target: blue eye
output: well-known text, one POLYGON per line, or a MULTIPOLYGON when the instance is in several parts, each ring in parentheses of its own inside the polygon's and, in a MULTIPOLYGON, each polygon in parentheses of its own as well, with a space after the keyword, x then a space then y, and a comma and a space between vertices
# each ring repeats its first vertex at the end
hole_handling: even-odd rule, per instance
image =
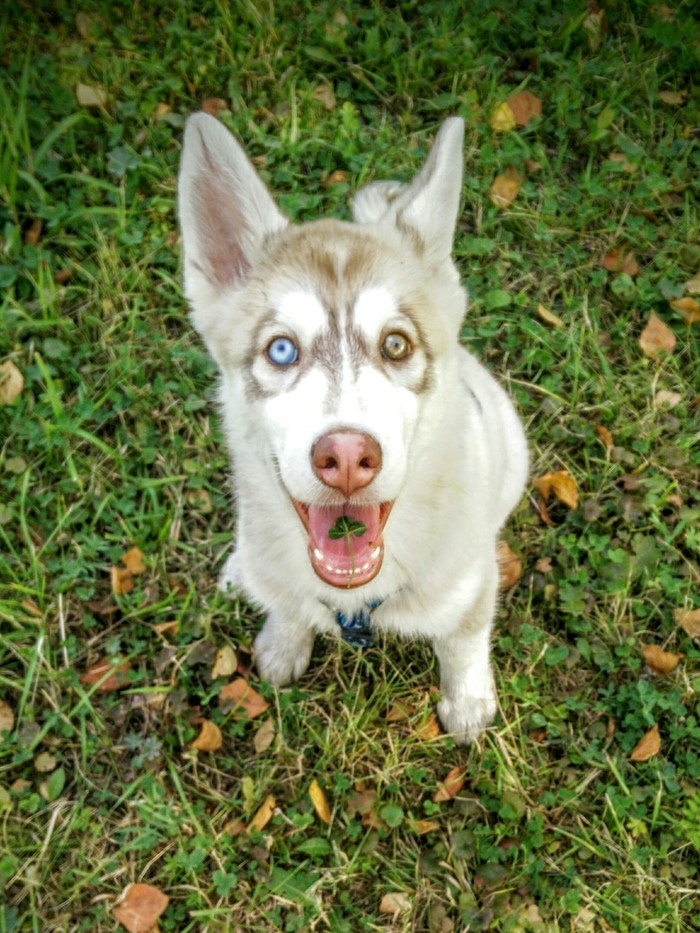
POLYGON ((297 346, 290 338, 284 337, 276 337, 267 347, 266 354, 271 363, 277 366, 284 367, 288 366, 296 362, 299 356, 299 352, 297 346))

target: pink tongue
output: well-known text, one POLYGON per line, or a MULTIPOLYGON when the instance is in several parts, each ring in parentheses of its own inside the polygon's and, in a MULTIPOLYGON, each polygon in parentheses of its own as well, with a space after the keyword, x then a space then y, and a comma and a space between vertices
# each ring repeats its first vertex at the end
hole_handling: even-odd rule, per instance
POLYGON ((371 552, 378 544, 380 521, 380 505, 356 506, 348 505, 333 507, 309 506, 308 511, 309 528, 312 546, 323 554, 325 561, 341 568, 350 568, 353 564, 358 567, 363 565, 369 558, 371 552), (340 516, 346 516, 352 520, 364 524, 366 531, 361 535, 354 535, 335 540, 329 537, 329 531, 340 516))

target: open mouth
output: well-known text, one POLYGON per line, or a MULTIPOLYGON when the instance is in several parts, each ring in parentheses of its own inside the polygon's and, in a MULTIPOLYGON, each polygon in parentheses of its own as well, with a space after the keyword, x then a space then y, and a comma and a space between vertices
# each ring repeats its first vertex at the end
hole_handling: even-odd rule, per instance
POLYGON ((393 504, 389 502, 376 505, 354 505, 347 503, 335 506, 308 505, 292 500, 295 508, 309 536, 309 555, 313 569, 324 582, 339 588, 355 588, 370 582, 377 574, 381 568, 384 550, 382 533, 393 504))

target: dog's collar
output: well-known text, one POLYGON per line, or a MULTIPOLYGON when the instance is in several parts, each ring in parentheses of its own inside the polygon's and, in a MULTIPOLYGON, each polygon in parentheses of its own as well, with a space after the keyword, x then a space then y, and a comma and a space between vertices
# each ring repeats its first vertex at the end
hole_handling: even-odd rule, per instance
POLYGON ((382 604, 384 600, 378 599, 367 603, 362 608, 350 616, 340 611, 335 611, 336 621, 340 627, 343 640, 357 648, 365 648, 373 646, 374 642, 371 620, 372 612, 382 604))

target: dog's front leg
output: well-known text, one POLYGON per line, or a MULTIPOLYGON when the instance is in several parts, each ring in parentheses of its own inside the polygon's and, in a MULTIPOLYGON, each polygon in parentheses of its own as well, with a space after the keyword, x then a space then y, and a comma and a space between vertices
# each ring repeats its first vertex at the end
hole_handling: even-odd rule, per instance
POLYGON ((297 680, 303 675, 309 665, 314 639, 313 629, 307 624, 287 617, 283 619, 274 612, 269 612, 265 623, 254 643, 256 665, 259 673, 263 679, 276 686, 284 686, 297 680))
POLYGON ((493 720, 497 707, 494 680, 490 662, 490 637, 497 596, 497 580, 492 580, 485 586, 475 606, 468 612, 460 626, 449 637, 433 640, 433 646, 440 664, 440 683, 441 699, 438 705, 438 713, 445 730, 454 736, 457 741, 467 743, 476 738, 493 720))

